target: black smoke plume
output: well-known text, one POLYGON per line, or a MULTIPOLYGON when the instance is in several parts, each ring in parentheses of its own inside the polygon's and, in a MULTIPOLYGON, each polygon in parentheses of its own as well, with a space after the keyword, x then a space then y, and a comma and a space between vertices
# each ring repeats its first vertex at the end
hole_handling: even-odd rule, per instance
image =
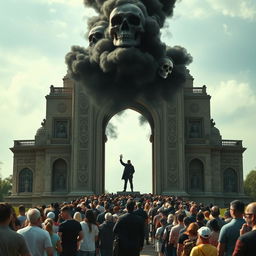
POLYGON ((160 35, 160 30, 164 25, 166 18, 172 16, 176 0, 84 0, 85 6, 94 8, 98 12, 98 17, 92 17, 88 23, 88 30, 94 29, 98 27, 102 28, 103 32, 100 37, 96 37, 92 44, 87 48, 74 45, 66 56, 66 60, 69 75, 75 80, 83 84, 88 92, 93 98, 97 104, 105 101, 110 102, 113 107, 120 107, 120 104, 132 102, 141 96, 149 100, 156 100, 160 97, 166 99, 175 93, 177 89, 181 88, 186 79, 186 66, 192 62, 192 58, 183 47, 178 46, 170 47, 161 42, 160 35), (139 46, 135 47, 119 47, 115 46, 111 37, 109 28, 110 20, 110 14, 113 9, 128 3, 133 4, 140 8, 145 18, 144 31, 141 36, 141 41, 139 46), (171 59, 173 63, 173 69, 170 75, 165 79, 159 75, 160 63, 163 58, 171 59))
POLYGON ((117 139, 118 137, 118 135, 117 126, 114 125, 110 122, 109 122, 106 128, 106 136, 111 138, 112 139, 117 139))
POLYGON ((148 124, 148 120, 142 115, 140 115, 139 118, 139 125, 142 126, 144 126, 147 122, 148 124))

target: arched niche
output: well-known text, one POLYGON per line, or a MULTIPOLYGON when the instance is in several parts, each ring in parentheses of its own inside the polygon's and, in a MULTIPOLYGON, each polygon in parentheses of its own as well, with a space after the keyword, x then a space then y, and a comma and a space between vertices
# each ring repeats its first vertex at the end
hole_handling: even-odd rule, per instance
POLYGON ((31 193, 33 190, 33 172, 28 168, 23 168, 19 173, 19 178, 18 191, 21 193, 31 193))
POLYGON ((56 160, 55 160, 53 164, 52 171, 52 191, 55 192, 62 192, 67 190, 67 165, 66 161, 60 158, 56 160))
POLYGON ((237 193, 238 191, 238 181, 237 174, 235 170, 231 168, 228 168, 224 170, 223 177, 223 191, 229 193, 237 193))
POLYGON ((204 190, 204 166, 201 160, 197 159, 194 159, 190 162, 189 167, 188 184, 188 188, 190 192, 203 192, 204 190))

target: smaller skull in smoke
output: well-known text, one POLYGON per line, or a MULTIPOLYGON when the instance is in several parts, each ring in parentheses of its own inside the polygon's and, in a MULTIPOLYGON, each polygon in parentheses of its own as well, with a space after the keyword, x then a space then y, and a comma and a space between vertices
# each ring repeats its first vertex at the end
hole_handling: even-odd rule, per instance
POLYGON ((173 67, 173 61, 172 63, 171 59, 167 58, 162 58, 161 60, 160 58, 159 64, 159 68, 158 73, 161 77, 165 79, 172 73, 173 67))
POLYGON ((145 17, 141 9, 137 6, 133 4, 124 4, 117 7, 112 11, 110 15, 110 19, 109 32, 113 41, 113 44, 118 47, 128 47, 139 46, 141 42, 142 33, 144 32, 145 17))
POLYGON ((104 26, 95 26, 97 27, 93 27, 90 31, 88 36, 89 42, 89 46, 91 47, 95 45, 100 39, 104 38, 104 32, 106 27, 104 26))

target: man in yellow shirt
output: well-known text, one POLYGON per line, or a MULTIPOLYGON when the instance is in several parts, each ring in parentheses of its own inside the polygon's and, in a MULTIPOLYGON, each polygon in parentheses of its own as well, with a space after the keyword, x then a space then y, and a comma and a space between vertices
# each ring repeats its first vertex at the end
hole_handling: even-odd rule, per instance
POLYGON ((190 256, 217 256, 217 248, 209 243, 209 239, 211 235, 211 230, 207 227, 201 227, 198 231, 198 240, 197 244, 199 244, 193 248, 190 254, 190 256))

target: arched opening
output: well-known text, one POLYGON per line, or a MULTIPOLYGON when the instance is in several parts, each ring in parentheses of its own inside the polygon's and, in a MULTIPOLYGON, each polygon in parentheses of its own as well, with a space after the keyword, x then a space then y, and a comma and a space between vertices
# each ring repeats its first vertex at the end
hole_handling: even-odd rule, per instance
MULTIPOLYGON (((107 121, 105 132, 106 136, 105 145, 105 173, 104 177, 105 185, 105 191, 112 193, 123 190, 124 186, 124 180, 121 180, 124 168, 119 161, 121 153, 123 156, 123 160, 125 163, 130 160, 135 169, 135 172, 133 178, 134 191, 138 191, 142 193, 151 193, 153 185, 152 182, 152 163, 153 165, 152 155, 153 143, 151 143, 152 139, 152 125, 150 124, 151 120, 146 117, 143 112, 138 113, 135 109, 126 109, 126 110, 115 114, 107 121)), ((129 182, 128 181, 127 191, 131 191, 129 182)))
POLYGON ((21 170, 19 174, 19 186, 18 191, 22 193, 23 192, 31 193, 33 189, 33 173, 30 169, 26 168, 25 168, 21 170))
POLYGON ((223 191, 229 193, 234 193, 238 192, 237 179, 237 175, 234 169, 230 168, 228 168, 224 171, 223 178, 223 191))
POLYGON ((194 159, 190 162, 189 167, 189 173, 188 178, 189 176, 188 184, 190 193, 191 192, 203 192, 204 190, 204 166, 202 162, 198 159, 194 159))
POLYGON ((62 192, 67 190, 67 164, 65 160, 61 159, 57 159, 53 164, 52 175, 52 191, 55 192, 62 192))

